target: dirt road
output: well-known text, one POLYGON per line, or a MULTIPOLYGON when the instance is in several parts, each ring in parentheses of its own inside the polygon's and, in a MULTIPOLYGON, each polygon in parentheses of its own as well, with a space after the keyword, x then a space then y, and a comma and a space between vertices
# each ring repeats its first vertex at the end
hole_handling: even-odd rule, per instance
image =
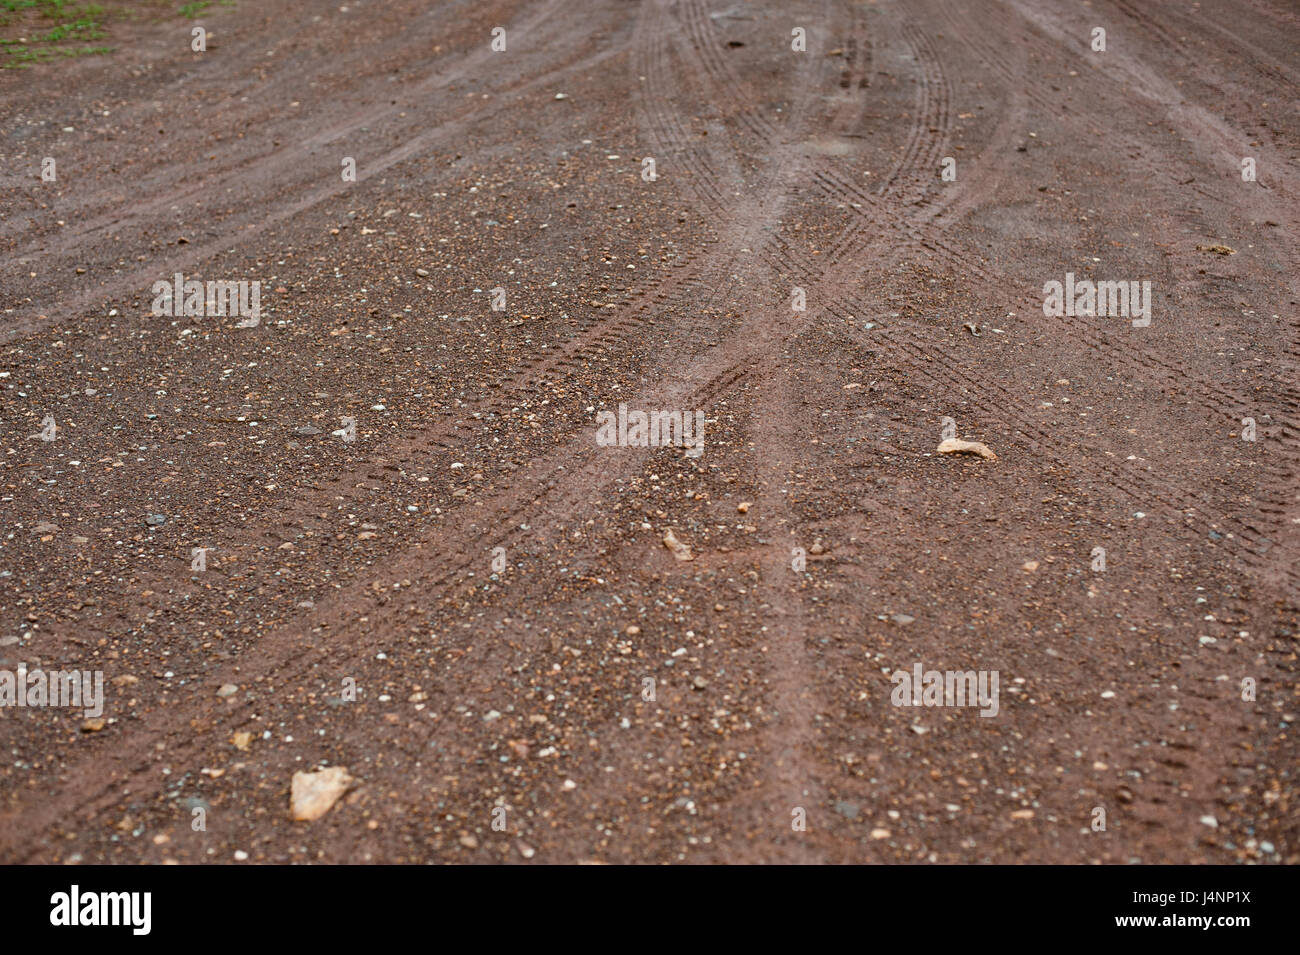
POLYGON ((240 3, 114 24, 106 53, 2 71, 0 333, 0 677, 60 670, 102 673, 102 714, 71 706, 0 705, 0 862, 1036 862, 1296 862, 1300 855, 1295 726, 1300 609, 1299 14, 1284 0, 747 2, 743 0, 240 3), (319 820, 293 821, 290 779, 324 766, 346 767, 353 782, 319 820), (702 441, 635 447, 638 411, 702 422, 702 441), (221 315, 189 282, 247 283, 221 315), (996 457, 936 453, 947 437, 982 442, 996 457), (1114 282, 1085 315, 1082 282, 1114 282), (930 675, 981 694, 928 693, 930 675))

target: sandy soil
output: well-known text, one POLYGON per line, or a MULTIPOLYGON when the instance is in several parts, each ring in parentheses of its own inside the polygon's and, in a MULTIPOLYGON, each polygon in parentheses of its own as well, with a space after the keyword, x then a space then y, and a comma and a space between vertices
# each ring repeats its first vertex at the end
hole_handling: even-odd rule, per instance
POLYGON ((1284 0, 974 0, 385 3, 241 2, 200 16, 116 25, 112 53, 0 72, 0 248, 0 668, 102 670, 104 711, 0 706, 0 862, 941 862, 1295 862, 1300 855, 1295 726, 1300 597, 1300 325, 1297 282, 1300 14, 1284 0), (601 446, 596 415, 619 407, 703 413, 704 450, 601 446), (1151 282, 1151 318, 1044 315, 1044 284, 1076 278, 1151 282), (261 318, 154 315, 155 281, 260 281, 261 318), (892 673, 926 670, 998 673, 999 708, 894 705, 892 673), (346 766, 349 790, 313 822, 290 817, 293 774, 346 766), (983 442, 997 459, 935 453, 947 436, 983 442), (192 25, 210 30, 207 52, 190 51, 192 25), (669 530, 694 559, 663 546, 669 530))

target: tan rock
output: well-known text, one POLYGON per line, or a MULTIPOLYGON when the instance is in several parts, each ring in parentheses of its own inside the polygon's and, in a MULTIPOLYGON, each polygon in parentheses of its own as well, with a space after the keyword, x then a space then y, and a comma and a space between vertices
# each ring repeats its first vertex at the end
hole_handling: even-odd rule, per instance
POLYGON ((291 806, 292 816, 295 821, 313 821, 323 816, 346 791, 354 781, 345 767, 334 766, 310 773, 299 771, 293 774, 291 788, 291 806))
POLYGON ((671 529, 665 532, 663 539, 664 545, 669 548, 675 558, 680 561, 690 561, 695 559, 690 547, 678 540, 671 529))
POLYGON ((978 442, 970 442, 954 438, 943 440, 936 450, 941 454, 953 454, 964 453, 973 454, 988 460, 996 460, 996 455, 985 444, 978 442))

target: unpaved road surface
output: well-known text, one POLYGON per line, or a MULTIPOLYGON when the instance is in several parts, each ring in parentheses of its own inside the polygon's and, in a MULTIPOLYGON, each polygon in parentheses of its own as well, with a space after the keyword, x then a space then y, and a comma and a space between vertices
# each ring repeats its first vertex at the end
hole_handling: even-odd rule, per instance
POLYGON ((0 672, 101 671, 103 714, 67 706, 0 706, 0 862, 1185 862, 1294 862, 1300 854, 1295 727, 1300 604, 1299 13, 1285 0, 1132 0, 484 2, 239 2, 198 16, 115 26, 112 52, 2 72, 0 672), (610 446, 597 442, 598 415, 620 407, 703 414, 703 448, 610 446), (1150 282, 1149 325, 1123 314, 1046 316, 1045 284, 1073 279, 1150 282), (157 314, 155 283, 183 279, 261 283, 259 316, 157 314), (895 692, 916 666, 998 679, 994 706, 895 692), (345 766, 354 781, 319 820, 292 820, 293 773, 345 766), (935 453, 946 436, 983 442, 997 458, 935 453), (205 53, 190 49, 193 25, 211 31, 205 53))

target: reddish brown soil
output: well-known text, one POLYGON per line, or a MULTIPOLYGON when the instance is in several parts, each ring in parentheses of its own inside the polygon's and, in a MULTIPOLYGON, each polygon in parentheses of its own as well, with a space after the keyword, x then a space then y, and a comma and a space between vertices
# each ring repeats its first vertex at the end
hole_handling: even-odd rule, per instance
POLYGON ((1300 609, 1300 319, 1297 282, 1300 18, 1285 0, 746 2, 246 2, 205 12, 209 52, 191 53, 189 19, 115 25, 110 54, 1 73, 2 135, 0 666, 101 669, 109 682, 102 729, 69 708, 0 709, 0 862, 1294 862, 1300 854, 1294 722, 1300 609), (175 274, 262 282, 262 322, 152 316, 152 284, 175 274), (596 410, 701 409, 707 417, 704 454, 596 446, 596 410), (1152 282, 1153 319, 1043 317, 1043 284, 1066 274, 1152 282), (1000 712, 891 706, 892 671, 997 670, 1000 712), (289 819, 293 772, 346 765, 356 785, 318 822, 289 819), (944 417, 997 460, 936 455, 944 417), (682 563, 661 542, 670 528, 697 556, 682 563), (355 443, 331 434, 344 415, 357 418, 355 443), (190 571, 193 547, 212 547, 206 572, 190 571), (47 414, 58 422, 55 441, 33 439, 47 414), (358 182, 341 181, 342 157, 356 158, 358 182), (1107 51, 1089 49, 1092 27, 1107 29, 1107 51), (507 51, 490 50, 492 27, 506 27, 507 51), (44 156, 57 158, 57 182, 39 178, 44 156), (1256 158, 1258 182, 1242 181, 1241 158, 1256 158))

